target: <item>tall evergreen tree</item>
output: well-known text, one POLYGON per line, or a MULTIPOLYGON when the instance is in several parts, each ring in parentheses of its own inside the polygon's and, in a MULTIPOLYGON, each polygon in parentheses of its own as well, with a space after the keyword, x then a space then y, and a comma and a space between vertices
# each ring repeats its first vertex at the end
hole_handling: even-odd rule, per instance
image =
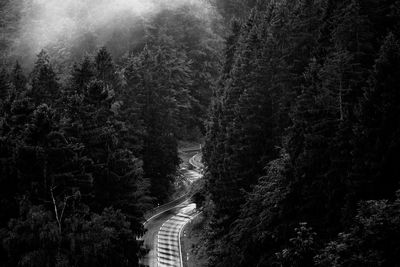
MULTIPOLYGON (((116 87, 118 82, 116 74, 116 69, 110 53, 108 51, 106 47, 102 47, 98 52, 96 55, 95 60, 95 68, 97 80, 98 79, 102 81, 109 86, 110 86, 116 87)), ((88 62, 85 63, 86 59, 83 63, 88 64, 88 62)))
POLYGON ((13 70, 11 74, 12 78, 12 83, 17 93, 21 94, 22 93, 26 92, 27 83, 27 79, 24 74, 22 68, 19 63, 20 62, 16 62, 16 63, 13 70))
POLYGON ((3 68, 0 72, 0 99, 2 102, 7 100, 7 98, 11 92, 11 88, 8 74, 6 70, 4 69, 3 68))
MULTIPOLYGON (((265 2, 256 8, 240 31, 232 66, 225 64, 230 73, 223 72, 213 101, 204 156, 208 168, 206 177, 212 202, 208 233, 210 262, 211 266, 254 266, 280 264, 284 266, 301 266, 305 262, 311 266, 317 245, 309 227, 300 227, 300 236, 291 239, 286 249, 275 258, 275 248, 284 246, 296 225, 302 221, 308 221, 316 231, 321 233, 324 241, 351 225, 357 210, 356 204, 360 199, 392 197, 397 184, 393 150, 397 150, 396 141, 388 143, 383 140, 397 140, 396 117, 382 114, 383 106, 391 110, 390 114, 398 114, 389 98, 379 101, 384 97, 377 85, 392 81, 385 88, 395 89, 395 71, 374 71, 374 78, 369 78, 383 37, 382 33, 398 26, 388 8, 396 9, 393 1, 384 2, 368 1, 301 1, 265 2), (276 183, 254 180, 262 176, 263 168, 269 161, 276 166, 274 148, 282 145, 288 153, 285 164, 279 164, 282 174, 276 183), (252 202, 253 194, 259 194, 269 213, 261 219, 257 200, 252 202), (382 117, 393 119, 390 127, 381 125, 382 117), (275 192, 283 193, 282 198, 271 197, 275 192), (368 88, 361 105, 359 110, 360 100, 363 96, 364 88, 368 88), (390 178, 378 185, 378 180, 383 181, 383 175, 390 178), (262 233, 261 237, 251 235, 254 230, 257 234, 262 233), (252 192, 247 194, 240 190, 247 189, 252 192), (251 186, 256 183, 255 191, 251 191, 251 186), (381 77, 378 83, 375 75, 381 77), (245 208, 238 212, 240 205, 245 208), (274 206, 273 212, 268 206, 274 206)), ((397 50, 398 45, 393 33, 386 41, 380 56, 376 64, 390 65, 396 71, 397 50)), ((390 91, 391 99, 396 102, 396 93, 390 91)))
POLYGON ((95 76, 95 73, 94 64, 92 63, 90 58, 86 56, 80 65, 75 65, 72 74, 72 85, 74 91, 78 93, 83 93, 86 88, 90 82, 95 76))
POLYGON ((393 198, 396 189, 399 185, 399 175, 398 162, 395 151, 399 150, 399 132, 398 103, 399 99, 398 86, 400 55, 400 44, 397 36, 390 32, 382 44, 378 58, 375 64, 373 73, 361 104, 361 109, 358 122, 355 128, 356 133, 354 141, 355 145, 353 165, 353 169, 354 173, 350 180, 353 193, 364 199, 368 197, 373 199, 386 198, 393 198))
POLYGON ((146 47, 139 56, 133 57, 127 70, 128 86, 137 97, 136 102, 137 110, 140 114, 139 118, 143 123, 145 131, 144 142, 142 151, 145 176, 150 179, 152 194, 161 201, 165 201, 168 197, 168 195, 179 160, 177 153, 177 133, 179 124, 182 116, 188 109, 188 89, 190 82, 189 63, 184 54, 181 54, 174 49, 167 46, 160 47, 146 47))
POLYGON ((54 106, 56 100, 59 96, 60 90, 60 86, 58 82, 56 74, 51 65, 49 55, 43 49, 38 55, 34 68, 31 74, 31 80, 32 86, 31 90, 29 94, 37 105, 44 103, 48 104, 50 106, 54 106))

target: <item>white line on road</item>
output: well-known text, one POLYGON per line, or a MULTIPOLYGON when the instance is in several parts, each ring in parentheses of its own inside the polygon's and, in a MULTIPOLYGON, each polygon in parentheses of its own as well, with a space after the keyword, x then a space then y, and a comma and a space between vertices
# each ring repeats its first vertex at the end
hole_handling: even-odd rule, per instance
POLYGON ((182 208, 178 214, 173 216, 168 220, 162 224, 157 234, 157 258, 158 266, 163 266, 167 265, 170 266, 181 267, 183 263, 182 258, 181 246, 180 239, 182 230, 186 224, 192 220, 198 214, 194 214, 196 209, 196 205, 192 203, 182 208))
MULTIPOLYGON (((184 229, 185 225, 198 215, 195 213, 196 207, 195 203, 190 203, 188 198, 189 194, 186 194, 184 197, 161 206, 152 211, 158 213, 147 219, 144 225, 165 213, 171 210, 177 209, 178 214, 174 212, 174 215, 162 223, 161 227, 157 230, 154 242, 155 242, 153 258, 154 262, 150 262, 151 267, 155 264, 160 267, 162 266, 175 267, 182 267, 183 263, 180 238, 182 230, 184 229), (168 207, 168 205, 173 205, 172 207, 168 207)), ((202 170, 197 166, 195 158, 199 154, 197 154, 188 161, 196 170, 188 170, 184 173, 188 180, 192 183, 203 176, 199 172, 202 170)))

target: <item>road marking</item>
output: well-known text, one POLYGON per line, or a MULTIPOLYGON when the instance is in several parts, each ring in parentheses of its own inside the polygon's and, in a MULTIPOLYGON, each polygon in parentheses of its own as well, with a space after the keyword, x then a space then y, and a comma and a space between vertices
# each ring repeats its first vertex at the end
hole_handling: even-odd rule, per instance
MULTIPOLYGON (((199 215, 203 212, 199 212, 191 216, 190 220, 187 221, 181 228, 179 232, 178 239, 179 246, 180 262, 180 266, 183 267, 183 259, 181 245, 181 234, 186 225, 193 220, 199 215)), ((189 259, 189 255, 187 252, 187 259, 189 259)))
POLYGON ((185 225, 192 220, 194 213, 196 209, 196 205, 192 203, 193 204, 189 204, 182 208, 178 214, 173 216, 168 220, 162 224, 157 234, 157 261, 159 267, 164 266, 182 267, 182 257, 180 239, 181 233, 185 225))
POLYGON ((184 199, 188 197, 188 194, 185 195, 181 197, 182 201, 183 202, 180 202, 176 200, 174 200, 159 207, 158 208, 169 205, 174 202, 177 201, 179 204, 177 204, 177 205, 162 211, 152 216, 143 223, 143 225, 146 225, 148 222, 164 213, 177 208, 185 203, 188 199, 184 199))
MULTIPOLYGON (((152 216, 144 222, 144 226, 150 221, 167 212, 176 209, 178 210, 178 214, 174 215, 164 222, 158 230, 155 237, 155 245, 152 250, 154 251, 154 262, 150 262, 150 266, 154 263, 160 267, 181 267, 183 263, 180 239, 181 233, 185 225, 191 221, 197 214, 195 213, 196 205, 192 203, 189 203, 188 193, 186 195, 176 200, 157 208, 154 212, 163 208, 165 209, 152 216), (171 205, 176 202, 171 208, 167 205, 171 205)), ((193 166, 195 170, 185 170, 184 174, 189 182, 193 183, 196 180, 202 177, 199 166, 196 165, 195 157, 199 154, 197 154, 189 160, 189 164, 193 166)))

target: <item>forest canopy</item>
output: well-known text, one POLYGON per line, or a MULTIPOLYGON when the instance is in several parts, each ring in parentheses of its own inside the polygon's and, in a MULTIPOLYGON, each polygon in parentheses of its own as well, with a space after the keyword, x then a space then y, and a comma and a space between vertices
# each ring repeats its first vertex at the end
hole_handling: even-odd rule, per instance
POLYGON ((231 21, 230 34, 225 41, 224 67, 213 95, 210 117, 208 118, 206 143, 204 157, 207 166, 205 194, 208 198, 206 227, 203 244, 207 248, 208 266, 399 266, 399 228, 395 225, 399 222, 398 195, 400 173, 398 152, 400 148, 399 85, 400 70, 399 1, 315 0, 258 1, 245 20, 235 15, 234 1, 220 1, 221 7, 231 7, 229 14, 237 18, 231 21))
POLYGON ((180 160, 178 156, 178 140, 197 140, 205 132, 204 123, 212 92, 212 85, 218 76, 219 57, 223 44, 215 26, 220 19, 213 7, 201 2, 181 1, 158 2, 122 1, 28 1, 6 1, 1 3, 1 33, 0 111, 0 266, 138 266, 146 251, 140 238, 146 233, 143 225, 145 213, 160 204, 169 201, 174 193, 180 160))
POLYGON ((180 163, 178 152, 178 141, 203 141, 204 179, 198 185, 194 199, 201 203, 203 227, 199 229, 196 247, 207 266, 218 267, 282 266, 287 267, 333 266, 337 267, 400 266, 400 156, 400 0, 227 0, 77 1, 8 0, 0 2, 0 222, 0 266, 137 266, 147 252, 140 238, 146 233, 143 224, 146 212, 158 205, 169 201, 174 192, 180 163))

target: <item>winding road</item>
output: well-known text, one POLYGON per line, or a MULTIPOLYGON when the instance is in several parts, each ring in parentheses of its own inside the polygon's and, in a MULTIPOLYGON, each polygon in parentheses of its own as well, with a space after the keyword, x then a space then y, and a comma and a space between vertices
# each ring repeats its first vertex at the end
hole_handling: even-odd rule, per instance
MULTIPOLYGON (((145 228, 148 230, 143 238, 145 246, 150 250, 147 256, 143 259, 142 263, 144 266, 155 267, 182 267, 182 254, 180 244, 180 234, 185 225, 194 217, 197 215, 196 206, 187 195, 181 198, 158 208, 158 212, 149 218, 145 223, 145 228)), ((191 183, 202 177, 200 173, 201 165, 199 161, 199 155, 197 152, 189 161, 182 164, 181 170, 188 182, 191 183), (189 170, 188 163, 196 170, 189 170)))

